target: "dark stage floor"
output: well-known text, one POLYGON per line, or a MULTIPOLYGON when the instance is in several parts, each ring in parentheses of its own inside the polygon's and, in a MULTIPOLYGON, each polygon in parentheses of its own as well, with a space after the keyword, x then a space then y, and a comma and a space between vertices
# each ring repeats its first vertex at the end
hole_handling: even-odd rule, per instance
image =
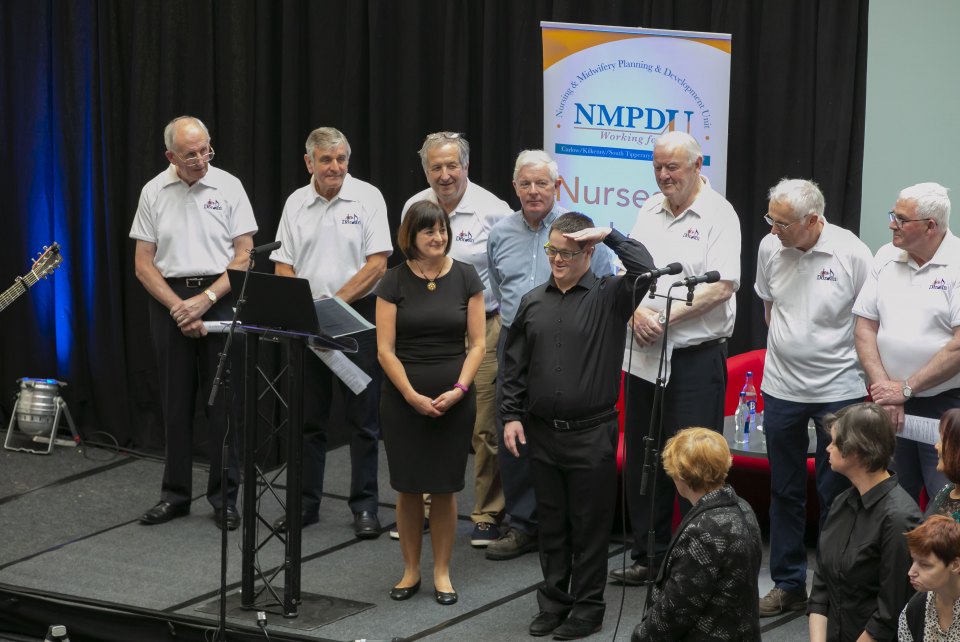
MULTIPOLYGON (((92 447, 83 452, 58 446, 50 457, 0 450, 0 583, 10 596, 22 591, 58 598, 46 606, 50 619, 25 631, 11 600, 0 608, 0 640, 42 640, 48 624, 55 624, 78 601, 101 609, 104 623, 114 616, 111 606, 124 613, 161 620, 183 618, 210 626, 209 640, 216 625, 220 566, 220 534, 212 519, 212 510, 202 497, 193 502, 191 515, 160 526, 141 526, 136 518, 157 500, 163 464, 153 459, 117 455, 92 447)), ((424 590, 407 602, 391 602, 387 592, 403 571, 398 544, 385 534, 373 541, 355 540, 346 499, 349 483, 349 458, 343 446, 328 454, 326 494, 319 523, 303 530, 302 590, 306 598, 301 618, 286 621, 280 614, 268 614, 267 632, 273 640, 389 640, 394 637, 411 640, 504 642, 530 639, 526 630, 537 609, 534 590, 541 577, 536 554, 501 562, 487 561, 482 550, 471 549, 472 458, 465 490, 459 496, 458 538, 452 563, 454 583, 461 597, 457 605, 446 607, 434 603, 430 583, 431 554, 427 537, 424 548, 424 590), (362 610, 319 626, 314 623, 330 608, 313 594, 357 602, 362 610)), ((589 640, 627 640, 641 613, 644 589, 610 586, 606 594, 608 606, 603 630, 589 640)), ((806 618, 795 615, 764 621, 764 641, 796 640, 806 636, 806 618)), ((230 604, 237 601, 240 576, 240 530, 230 533, 228 577, 230 604)), ((227 627, 236 629, 238 639, 268 639, 255 625, 255 613, 229 611, 227 627)), ((388 485, 385 458, 381 452, 381 521, 386 529, 394 523, 395 494, 388 485)), ((274 538, 259 551, 258 563, 265 571, 282 564, 283 546, 274 538)), ((277 502, 267 492, 259 511, 269 521, 281 513, 277 502)), ((611 545, 610 568, 622 564, 621 546, 611 545)), ((196 467, 194 488, 205 489, 206 470, 196 467)), ((766 567, 760 577, 761 596, 771 586, 766 567)), ((282 574, 274 584, 282 591, 282 574)))

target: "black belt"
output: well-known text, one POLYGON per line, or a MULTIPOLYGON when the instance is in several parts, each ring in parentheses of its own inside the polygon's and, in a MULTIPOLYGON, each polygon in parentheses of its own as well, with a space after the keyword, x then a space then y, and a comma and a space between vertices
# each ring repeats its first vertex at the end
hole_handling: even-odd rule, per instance
POLYGON ((488 320, 498 315, 499 315, 500 311, 498 307, 497 309, 492 310, 485 313, 486 319, 488 320))
POLYGON ((615 408, 591 417, 572 420, 567 420, 538 418, 544 423, 555 430, 560 431, 577 431, 590 429, 617 418, 619 412, 615 408))
POLYGON ((215 282, 222 275, 219 274, 215 275, 210 275, 186 277, 173 277, 165 279, 168 284, 173 285, 178 285, 190 288, 205 288, 215 282))
POLYGON ((721 337, 716 339, 706 341, 696 345, 679 348, 675 348, 673 352, 683 352, 700 350, 724 344, 727 340, 727 337, 721 337))

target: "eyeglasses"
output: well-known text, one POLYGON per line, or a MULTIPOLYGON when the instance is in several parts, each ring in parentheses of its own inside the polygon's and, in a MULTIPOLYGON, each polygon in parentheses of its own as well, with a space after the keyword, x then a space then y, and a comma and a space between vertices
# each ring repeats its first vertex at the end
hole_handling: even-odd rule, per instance
POLYGON ((553 258, 558 256, 567 262, 577 255, 581 254, 586 250, 582 250, 574 252, 566 250, 559 250, 548 243, 543 246, 545 253, 548 257, 553 258))
POLYGON ((435 132, 437 133, 432 133, 426 136, 426 140, 430 141, 435 140, 456 140, 462 138, 462 134, 454 132, 435 132))
POLYGON ((929 217, 925 218, 909 219, 903 218, 899 216, 892 211, 888 212, 890 222, 895 224, 895 225, 898 230, 902 230, 904 225, 911 222, 934 220, 936 220, 929 217))
POLYGON ((516 183, 517 190, 518 189, 525 192, 530 190, 534 187, 542 191, 549 189, 553 184, 552 182, 545 180, 539 180, 534 182, 528 181, 520 181, 516 183))
POLYGON ((173 153, 187 166, 193 168, 197 168, 213 159, 215 155, 214 148, 210 147, 208 152, 202 154, 195 152, 191 152, 185 157, 176 152, 173 153))
POLYGON ((781 230, 785 230, 794 225, 804 220, 807 217, 804 217, 797 221, 787 224, 782 223, 773 219, 769 214, 764 215, 764 219, 771 227, 775 226, 781 230))

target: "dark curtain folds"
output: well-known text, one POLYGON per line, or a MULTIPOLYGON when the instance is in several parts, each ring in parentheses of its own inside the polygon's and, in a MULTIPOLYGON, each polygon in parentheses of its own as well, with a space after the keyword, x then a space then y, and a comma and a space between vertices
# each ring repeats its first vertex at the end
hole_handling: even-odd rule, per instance
POLYGON ((133 275, 133 242, 127 236, 142 185, 164 167, 162 128, 171 117, 189 112, 210 126, 219 166, 241 178, 251 198, 259 222, 258 244, 273 240, 285 196, 307 181, 302 143, 313 127, 332 124, 346 133, 352 144, 351 172, 383 190, 395 230, 404 199, 426 186, 416 152, 426 132, 443 129, 465 132, 472 145, 470 178, 516 204, 509 181, 517 152, 542 146, 541 20, 733 33, 728 197, 740 214, 743 232, 743 272, 733 353, 765 345, 762 307, 752 291, 757 246, 765 233, 766 190, 783 176, 813 178, 824 188, 828 220, 858 232, 865 91, 867 1, 789 0, 774 3, 757 0, 530 1, 484 0, 359 1, 249 0, 9 0, 0 4, 0 149, 6 252, 0 253, 0 278, 10 281, 30 268, 28 257, 54 238, 63 246, 65 262, 56 274, 0 313, 0 409, 9 414, 18 376, 48 376, 70 382, 65 396, 85 431, 106 430, 128 445, 153 449, 162 445, 155 368, 146 328, 146 294, 133 275))

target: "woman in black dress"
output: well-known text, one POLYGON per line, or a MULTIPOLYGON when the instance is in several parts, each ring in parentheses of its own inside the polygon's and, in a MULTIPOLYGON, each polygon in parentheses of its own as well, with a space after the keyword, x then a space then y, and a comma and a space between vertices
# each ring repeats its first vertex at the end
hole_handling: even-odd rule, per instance
POLYGON ((439 604, 453 604, 458 600, 449 575, 449 564, 456 530, 456 492, 462 490, 475 415, 475 392, 470 388, 485 351, 485 322, 483 286, 473 266, 449 258, 449 218, 441 207, 423 200, 410 207, 399 229, 397 242, 407 261, 389 270, 375 290, 378 299, 376 309, 378 357, 386 375, 381 396, 381 426, 393 488, 398 492, 397 522, 404 563, 404 576, 391 592, 391 599, 403 600, 413 596, 420 588, 420 564, 424 515, 423 493, 431 493, 430 530, 433 550, 435 599, 439 604))

